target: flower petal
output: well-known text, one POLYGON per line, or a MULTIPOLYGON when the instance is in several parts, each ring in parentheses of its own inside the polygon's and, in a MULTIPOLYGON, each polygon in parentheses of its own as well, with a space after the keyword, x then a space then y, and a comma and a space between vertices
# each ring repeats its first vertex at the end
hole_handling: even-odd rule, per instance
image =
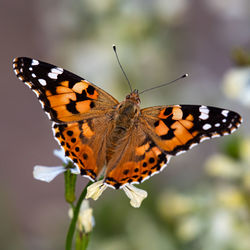
POLYGON ((210 158, 206 161, 205 166, 206 171, 209 175, 214 177, 225 178, 233 180, 241 178, 242 174, 242 169, 239 162, 238 162, 234 160, 228 156, 221 154, 217 154, 210 156, 210 158))
POLYGON ((133 207, 138 208, 140 207, 142 201, 147 197, 147 193, 146 191, 135 187, 131 184, 126 184, 123 188, 123 189, 130 200, 130 203, 133 207))
POLYGON ((61 160, 62 160, 63 163, 67 164, 68 162, 67 158, 65 156, 64 150, 62 149, 57 150, 59 149, 55 149, 53 152, 53 154, 61 160))
POLYGON ((242 103, 244 105, 248 107, 250 107, 250 68, 248 67, 243 67, 241 68, 233 68, 226 73, 224 77, 223 86, 223 90, 226 96, 230 98, 235 99, 242 103))
POLYGON ((70 168, 71 173, 74 174, 80 174, 80 170, 78 166, 74 164, 74 168, 70 168))
POLYGON ((79 230, 82 230, 82 226, 84 229, 85 233, 87 233, 91 232, 93 227, 94 227, 95 223, 95 221, 93 215, 93 210, 89 205, 89 201, 85 199, 82 203, 81 206, 79 215, 78 220, 78 224, 79 230))
POLYGON ((66 168, 62 166, 51 167, 41 166, 38 165, 34 167, 33 172, 33 176, 35 179, 43 181, 48 182, 52 181, 56 176, 66 171, 66 168))
POLYGON ((103 192, 107 187, 107 185, 103 183, 103 180, 99 180, 101 181, 98 181, 94 183, 89 186, 88 185, 86 199, 91 198, 94 200, 97 200, 103 192))

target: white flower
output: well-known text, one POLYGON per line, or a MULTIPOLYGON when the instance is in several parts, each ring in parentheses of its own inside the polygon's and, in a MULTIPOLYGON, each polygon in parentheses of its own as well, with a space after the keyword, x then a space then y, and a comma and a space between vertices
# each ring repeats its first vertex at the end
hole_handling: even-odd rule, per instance
MULTIPOLYGON (((67 168, 63 166, 57 166, 51 167, 36 165, 33 170, 33 176, 35 179, 43 181, 48 182, 52 181, 55 177, 64 172, 68 169, 67 168)), ((54 150, 53 154, 62 160, 64 164, 67 164, 68 162, 64 156, 64 151, 62 150, 54 150)), ((80 172, 79 168, 75 165, 74 164, 74 168, 70 169, 71 173, 75 174, 79 174, 80 172)))
POLYGON ((206 172, 211 176, 223 178, 232 179, 236 179, 241 177, 243 173, 243 170, 240 163, 234 160, 228 156, 221 154, 214 154, 206 161, 205 166, 206 172))
MULTIPOLYGON (((142 201, 147 197, 147 193, 145 190, 139 189, 135 187, 131 184, 126 184, 122 188, 130 200, 130 204, 134 207, 136 208, 140 207, 142 201)), ((96 200, 100 197, 103 192, 107 187, 107 185, 102 181, 104 180, 101 180, 94 183, 87 188, 87 192, 86 199, 91 198, 95 200, 96 200)))
POLYGON ((226 96, 230 98, 234 99, 240 102, 244 105, 248 107, 250 107, 250 67, 246 67, 244 68, 234 68, 228 71, 227 72, 224 77, 223 84, 223 90, 226 96))
POLYGON ((64 150, 62 149, 58 149, 60 150, 55 149, 53 152, 53 154, 57 157, 65 164, 69 163, 68 162, 68 161, 65 156, 64 154, 64 150))
POLYGON ((187 242, 195 239, 202 231, 202 222, 198 217, 192 216, 186 216, 188 217, 179 218, 179 220, 177 224, 177 235, 179 236, 181 240, 187 242))
POLYGON ((142 201, 147 197, 147 193, 146 191, 135 187, 131 184, 128 184, 124 185, 123 189, 130 200, 131 207, 132 206, 136 208, 139 208, 141 204, 142 201))
MULTIPOLYGON (((78 217, 77 223, 77 227, 79 231, 87 233, 91 232, 93 228, 95 225, 95 221, 93 215, 93 210, 89 205, 89 201, 85 199, 84 199, 81 205, 78 217)), ((70 208, 69 213, 69 217, 72 218, 73 216, 73 212, 72 208, 70 208)))
POLYGON ((97 200, 103 192, 107 187, 107 185, 101 180, 99 181, 98 181, 94 183, 87 187, 87 192, 86 199, 91 198, 94 200, 97 200))

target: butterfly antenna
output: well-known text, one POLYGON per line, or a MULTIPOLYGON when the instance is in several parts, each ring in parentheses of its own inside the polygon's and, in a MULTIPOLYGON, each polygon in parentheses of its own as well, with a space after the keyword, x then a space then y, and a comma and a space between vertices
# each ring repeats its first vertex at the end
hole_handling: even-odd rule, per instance
POLYGON ((156 89, 162 87, 169 85, 179 80, 188 76, 188 74, 185 74, 181 76, 172 81, 159 85, 148 89, 144 90, 138 94, 146 93, 145 92, 156 89))
POLYGON ((132 93, 132 89, 131 84, 122 66, 118 57, 117 51, 116 50, 116 46, 114 45, 112 46, 117 59, 119 65, 127 81, 131 91, 132 93))

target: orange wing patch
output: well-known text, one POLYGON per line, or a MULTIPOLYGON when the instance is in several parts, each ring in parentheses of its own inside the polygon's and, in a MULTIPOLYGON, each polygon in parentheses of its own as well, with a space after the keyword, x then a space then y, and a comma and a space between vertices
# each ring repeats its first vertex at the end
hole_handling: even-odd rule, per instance
POLYGON ((73 91, 77 93, 82 94, 83 90, 85 90, 88 86, 89 85, 86 81, 83 81, 75 83, 73 87, 72 88, 73 91))
POLYGON ((106 183, 117 189, 123 185, 127 183, 140 183, 142 182, 154 174, 159 172, 162 168, 162 167, 166 166, 168 160, 168 156, 164 153, 152 142, 147 142, 141 146, 136 148, 136 156, 135 158, 139 157, 139 160, 129 161, 119 164, 109 172, 107 174, 105 180, 106 183))
POLYGON ((44 105, 46 110, 47 109, 52 117, 52 119, 61 121, 65 122, 69 122, 74 121, 80 119, 81 115, 88 113, 91 109, 95 107, 94 100, 98 100, 98 93, 95 88, 86 81, 82 79, 82 81, 74 83, 70 83, 69 81, 62 81, 56 86, 52 89, 44 91, 46 98, 42 95, 40 98, 44 105))
POLYGON ((89 138, 93 136, 95 134, 94 131, 93 132, 87 122, 83 122, 85 123, 82 123, 81 127, 83 132, 82 132, 85 137, 89 138))
POLYGON ((158 116, 159 120, 154 123, 155 132, 162 140, 157 139, 157 144, 164 150, 168 152, 174 150, 178 146, 185 144, 194 138, 193 134, 188 131, 194 126, 193 121, 193 117, 190 113, 185 119, 183 116, 183 112, 180 106, 176 106, 172 107, 166 107, 160 111, 158 116))
MULTIPOLYGON (((179 121, 177 121, 171 125, 171 129, 175 132, 173 132, 175 136, 180 142, 180 144, 184 144, 186 143, 194 137, 189 133, 188 129, 185 126, 184 127, 182 122, 187 122, 189 121, 181 120, 179 121)), ((193 125, 194 124, 191 124, 191 128, 193 125)))
POLYGON ((169 129, 162 120, 159 120, 159 122, 156 126, 155 129, 156 134, 159 136, 160 136, 164 135, 168 133, 169 129))
POLYGON ((71 100, 76 101, 76 97, 75 93, 71 92, 73 93, 65 93, 61 94, 61 93, 57 95, 52 95, 48 96, 48 100, 50 104, 51 108, 55 107, 69 104, 71 100))
POLYGON ((69 157, 73 162, 77 164, 80 169, 82 175, 88 176, 91 180, 95 180, 98 174, 98 169, 95 158, 94 153, 90 146, 84 144, 82 139, 86 134, 90 135, 90 128, 84 122, 81 126, 79 123, 71 123, 66 125, 62 125, 54 124, 53 129, 55 134, 55 138, 59 141, 60 145, 65 149, 65 155, 69 157), (86 130, 88 132, 83 132, 86 130))
POLYGON ((141 146, 137 147, 136 148, 136 155, 140 156, 145 154, 145 153, 149 148, 150 147, 149 143, 147 143, 141 146))

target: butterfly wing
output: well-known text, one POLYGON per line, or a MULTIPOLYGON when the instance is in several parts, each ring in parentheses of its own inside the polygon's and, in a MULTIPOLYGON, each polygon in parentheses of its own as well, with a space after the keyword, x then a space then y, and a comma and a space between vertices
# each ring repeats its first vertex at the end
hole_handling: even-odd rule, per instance
POLYGON ((37 95, 45 111, 49 116, 51 120, 60 123, 64 123, 78 121, 88 118, 104 114, 115 105, 119 103, 117 100, 107 93, 93 84, 82 78, 70 72, 63 69, 47 63, 24 57, 19 58, 14 58, 13 65, 14 71, 18 78, 31 88, 37 95))
POLYGON ((60 124, 54 123, 53 128, 55 137, 58 141, 60 145, 64 148, 66 156, 70 158, 74 163, 78 165, 81 175, 88 177, 92 180, 96 180, 100 175, 106 161, 106 141, 108 136, 111 132, 113 123, 105 116, 98 117, 86 119, 81 121, 64 124, 60 124))
POLYGON ((201 142, 208 139, 225 135, 227 135, 233 132, 240 126, 242 119, 238 113, 224 109, 214 107, 195 105, 174 105, 172 106, 160 106, 143 109, 141 112, 143 120, 148 124, 149 130, 148 132, 155 143, 168 154, 175 155, 186 151, 201 142))
POLYGON ((229 134, 233 132, 240 126, 242 119, 239 114, 232 111, 213 107, 190 105, 174 105, 172 106, 164 106, 152 107, 141 110, 141 115, 138 123, 128 135, 128 136, 119 142, 113 158, 108 163, 105 182, 112 187, 118 188, 127 183, 139 183, 147 179, 153 175, 160 172, 167 164, 172 156, 186 151, 204 140, 229 134))
POLYGON ((157 146, 147 133, 145 124, 139 123, 130 130, 125 137, 120 139, 118 142, 112 157, 108 163, 105 175, 105 183, 112 187, 117 189, 122 187, 125 183, 140 183, 147 179, 151 176, 163 169, 167 164, 171 156, 167 154, 157 146))
POLYGON ((58 141, 65 151, 65 155, 75 162, 79 166, 81 173, 91 179, 95 179, 100 173, 105 162, 106 150, 106 137, 112 127, 112 122, 110 122, 110 116, 112 116, 113 108, 119 103, 112 96, 88 81, 70 72, 63 69, 47 63, 24 57, 14 59, 13 64, 14 71, 18 78, 31 88, 35 92, 41 103, 45 111, 54 122, 53 129, 55 137, 58 141))

